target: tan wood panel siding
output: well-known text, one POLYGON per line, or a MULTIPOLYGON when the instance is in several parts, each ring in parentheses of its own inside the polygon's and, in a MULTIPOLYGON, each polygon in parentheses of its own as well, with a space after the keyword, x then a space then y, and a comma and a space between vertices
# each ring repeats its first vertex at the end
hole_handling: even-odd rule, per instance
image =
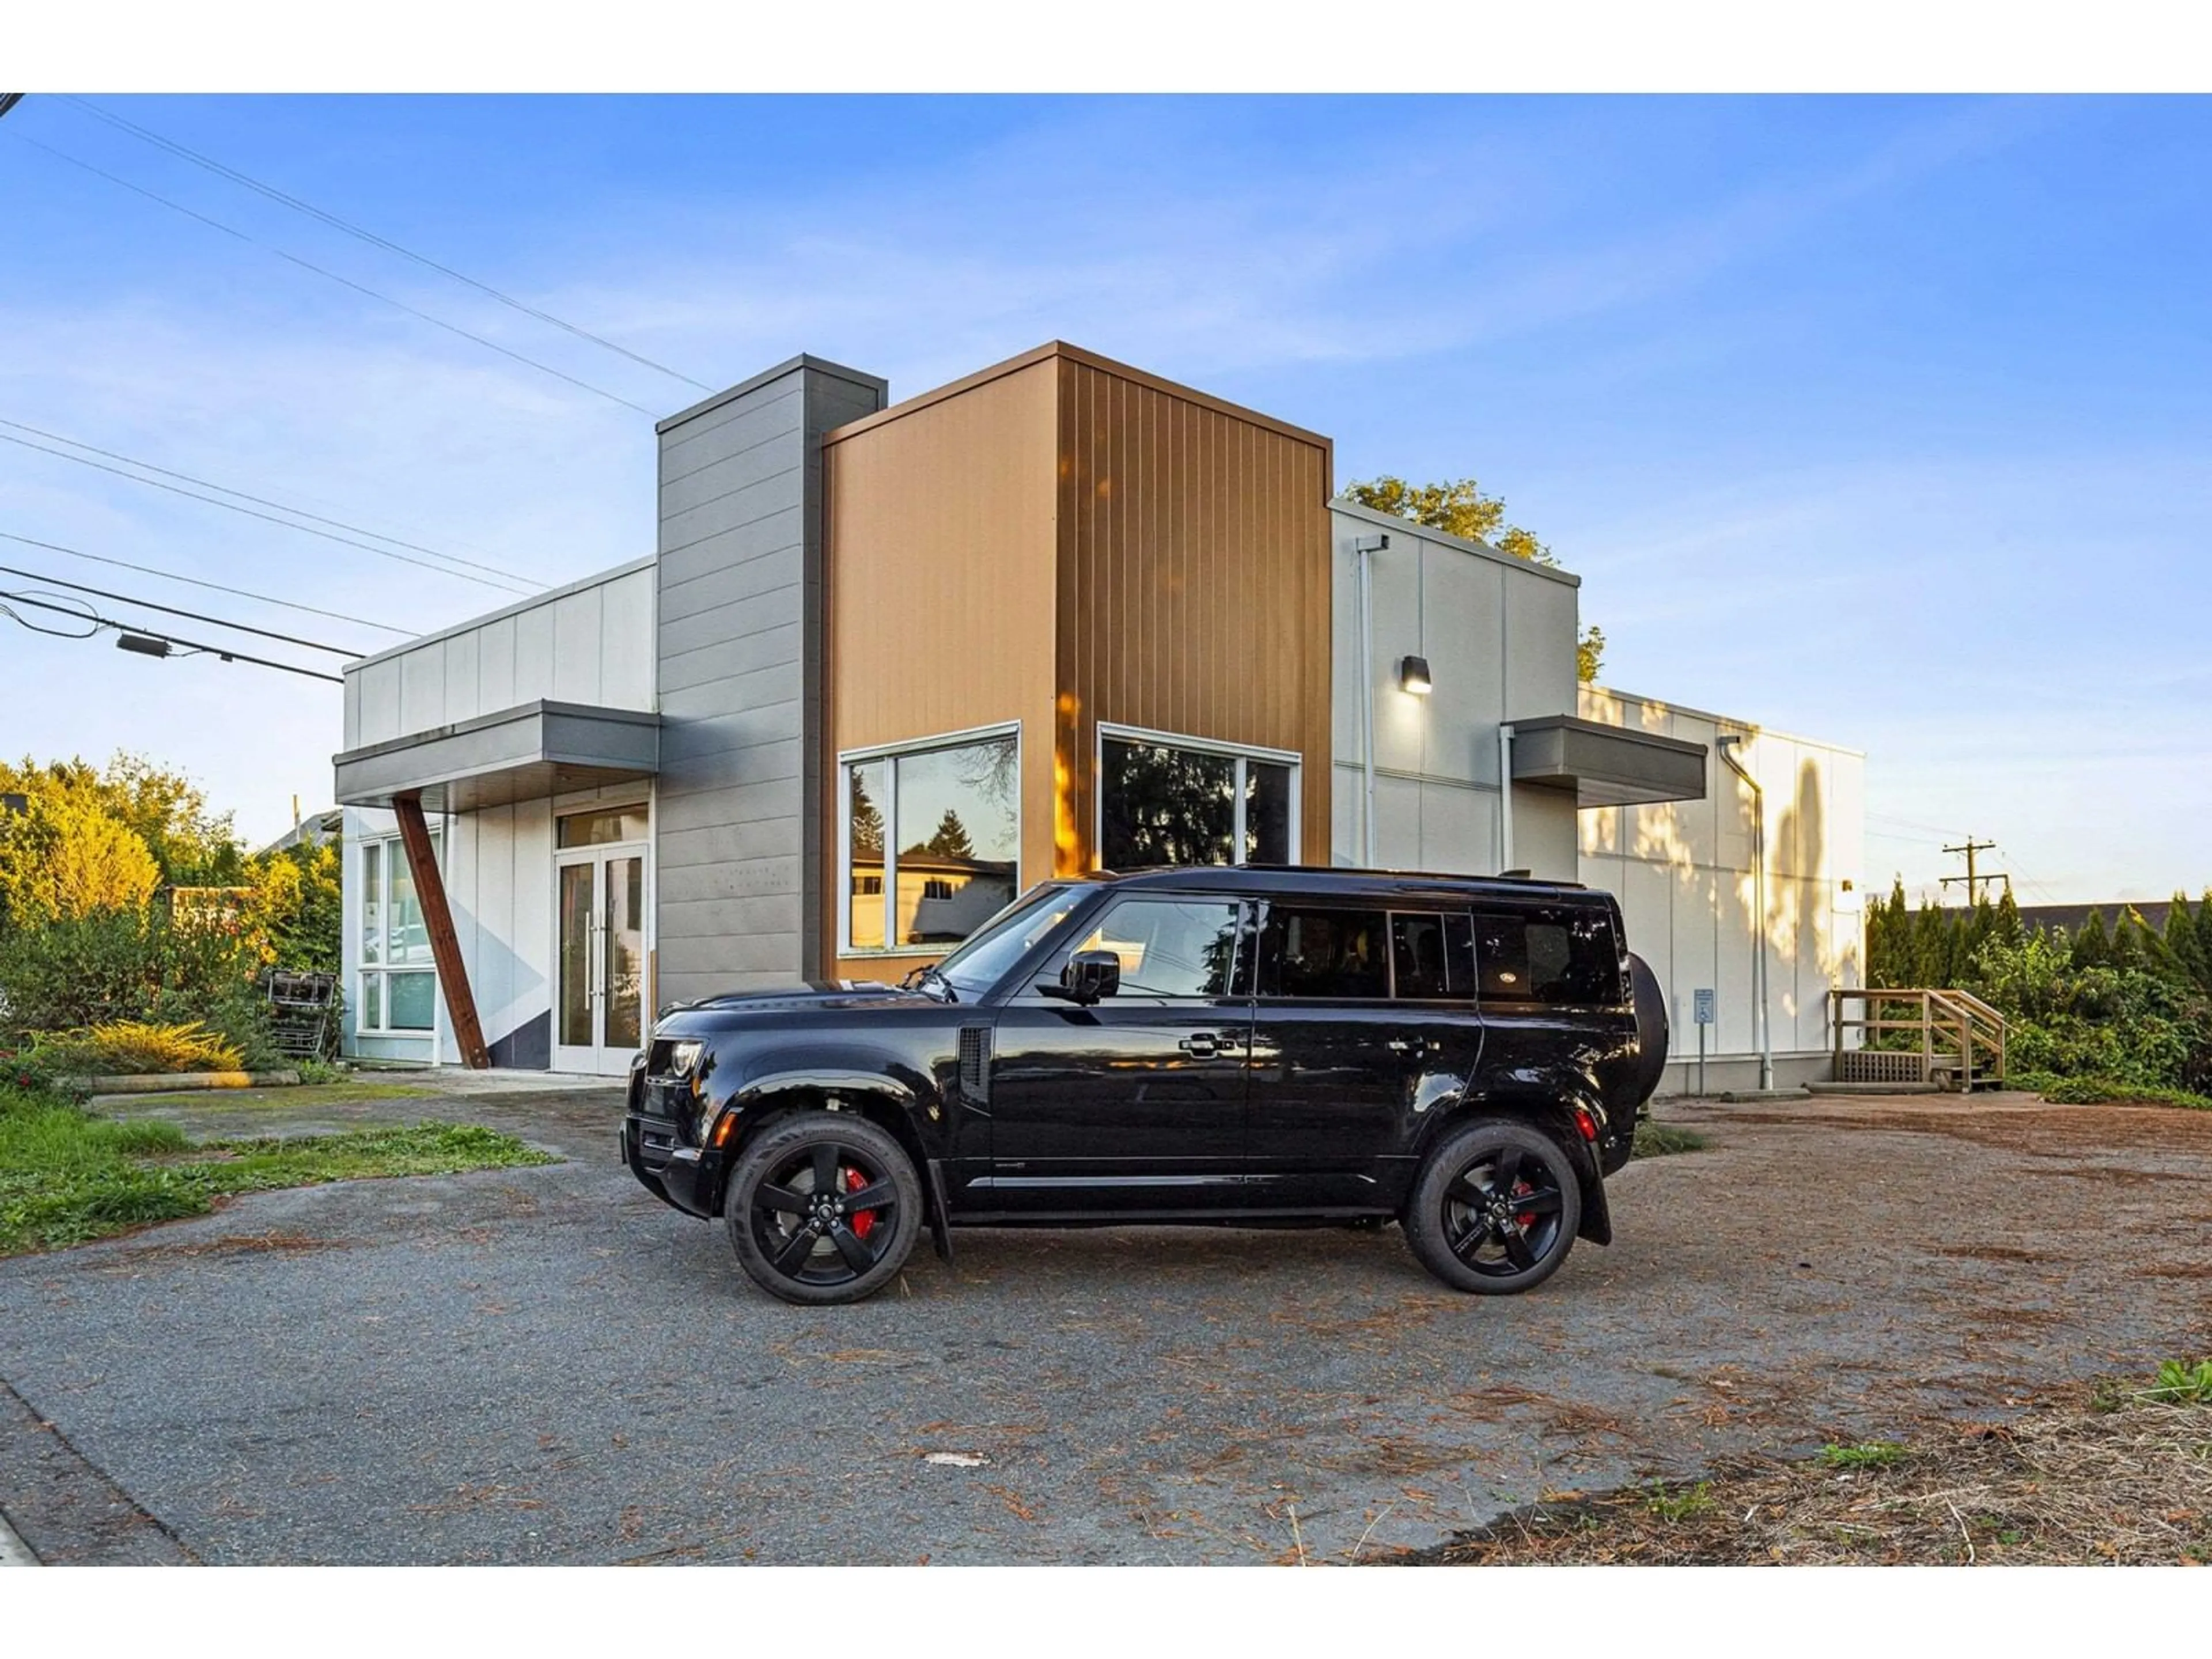
POLYGON ((1060 359, 1060 562, 1057 626, 1060 709, 1054 749, 1069 779, 1058 854, 1063 872, 1091 867, 1097 805, 1092 757, 1101 720, 1299 752, 1303 756, 1302 857, 1326 863, 1329 841, 1330 651, 1329 453, 1328 446, 1118 374, 1087 360, 1060 359))
MULTIPOLYGON (((1018 720, 1021 723, 1021 881, 1026 885, 1053 873, 1056 395, 1054 364, 1048 359, 891 420, 835 434, 824 447, 826 623, 824 837, 830 896, 826 961, 837 957, 836 888, 842 878, 837 833, 838 753, 1018 720)), ((897 977, 908 961, 842 957, 835 971, 856 978, 897 977)))

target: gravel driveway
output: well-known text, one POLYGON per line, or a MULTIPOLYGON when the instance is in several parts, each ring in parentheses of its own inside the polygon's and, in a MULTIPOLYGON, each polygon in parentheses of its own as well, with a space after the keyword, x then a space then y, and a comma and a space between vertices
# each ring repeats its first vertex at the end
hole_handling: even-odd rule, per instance
MULTIPOLYGON (((1711 1150, 1632 1165, 1613 1184, 1614 1248, 1582 1247, 1553 1282, 1526 1298, 1480 1301, 1444 1291, 1389 1232, 1158 1230, 958 1233, 953 1267, 919 1250, 898 1288, 852 1310, 793 1310, 755 1292, 714 1228, 665 1210, 616 1163, 612 1091, 356 1100, 315 1114, 336 1121, 463 1115, 517 1131, 568 1156, 560 1166, 301 1189, 246 1198, 212 1216, 0 1268, 0 1510, 46 1559, 240 1562, 1237 1562, 1346 1559, 1424 1545, 1546 1492, 1693 1474, 1716 1456, 1896 1433, 1916 1416, 1999 1416, 2041 1385, 2206 1348, 2212 1321, 2212 1115, 1988 1098, 1662 1105, 1661 1115, 1709 1134, 1711 1150)), ((196 1129, 228 1113, 286 1109, 191 1104, 196 1129)))

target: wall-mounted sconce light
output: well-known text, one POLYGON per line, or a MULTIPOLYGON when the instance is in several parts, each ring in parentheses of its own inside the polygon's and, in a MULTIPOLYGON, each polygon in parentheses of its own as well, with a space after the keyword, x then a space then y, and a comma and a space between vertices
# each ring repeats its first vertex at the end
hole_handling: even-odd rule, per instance
POLYGON ((1402 659, 1400 667, 1400 684, 1402 690, 1411 695, 1425 696, 1432 691, 1432 681, 1429 665, 1425 657, 1410 655, 1402 659))

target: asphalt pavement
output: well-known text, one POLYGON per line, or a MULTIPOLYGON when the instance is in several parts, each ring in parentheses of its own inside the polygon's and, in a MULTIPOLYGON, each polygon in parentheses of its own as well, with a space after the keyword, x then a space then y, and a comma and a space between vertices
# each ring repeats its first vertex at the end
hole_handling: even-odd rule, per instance
POLYGON ((795 1310, 756 1291, 714 1226, 676 1214, 636 1187, 615 1159, 616 1093, 580 1088, 352 1102, 316 1109, 336 1121, 462 1115, 516 1130, 564 1155, 562 1164, 255 1194, 208 1217, 0 1267, 0 1512, 45 1559, 242 1562, 1234 1562, 1364 1560, 1430 1544, 1543 1493, 1692 1476, 1720 1456, 1808 1452, 1829 1438, 1892 1437, 1920 1417, 1998 1416, 2062 1379, 2175 1357, 2212 1328, 2201 1243, 2212 1222, 2212 1116, 1978 1102, 1676 1103, 1664 1112, 1712 1137, 1711 1150, 1633 1164, 1614 1182, 1615 1247, 1582 1246, 1548 1285, 1520 1299, 1466 1298, 1427 1277, 1393 1231, 958 1231, 950 1267, 921 1247, 890 1291, 852 1309, 795 1310))

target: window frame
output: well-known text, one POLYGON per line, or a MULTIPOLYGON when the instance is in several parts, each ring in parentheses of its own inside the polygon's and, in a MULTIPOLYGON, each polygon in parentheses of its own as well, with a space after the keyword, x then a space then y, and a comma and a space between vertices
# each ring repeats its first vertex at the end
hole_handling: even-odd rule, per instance
POLYGON ((1286 866, 1301 863, 1304 763, 1302 753, 1101 720, 1096 725, 1091 757, 1092 791, 1091 869, 1103 870, 1104 768, 1103 750, 1109 740, 1142 743, 1230 757, 1237 763, 1233 786, 1232 860, 1228 866, 1193 866, 1188 868, 1241 867, 1248 863, 1243 855, 1247 829, 1248 762, 1285 766, 1290 773, 1286 866))
MULTIPOLYGON (((398 963, 392 960, 393 909, 392 886, 394 861, 404 868, 406 857, 403 838, 397 830, 358 836, 360 901, 352 909, 353 942, 355 955, 355 999, 350 1015, 356 1035, 436 1042, 441 1040, 441 1001, 435 964, 398 963), (432 983, 431 1019, 426 1026, 391 1025, 391 979, 411 975, 427 976, 432 983), (368 960, 366 910, 373 899, 377 911, 379 938, 378 960, 368 960), (368 1024, 364 1018, 371 1004, 366 983, 373 975, 384 981, 375 1004, 380 1024, 368 1024), (372 851, 376 854, 375 890, 372 893, 368 866, 372 851)), ((443 823, 428 825, 434 860, 443 874, 446 847, 443 823)))
POLYGON ((909 945, 894 942, 896 896, 896 818, 898 760, 902 757, 966 747, 1011 737, 1014 744, 1014 894, 1017 900, 1026 890, 1023 884, 1023 761, 1022 722, 1016 720, 914 739, 839 750, 836 758, 836 956, 842 958, 943 957, 959 942, 909 945), (855 765, 885 762, 884 799, 876 804, 884 824, 884 864, 878 896, 884 908, 884 945, 859 947, 852 944, 851 771, 855 765))

